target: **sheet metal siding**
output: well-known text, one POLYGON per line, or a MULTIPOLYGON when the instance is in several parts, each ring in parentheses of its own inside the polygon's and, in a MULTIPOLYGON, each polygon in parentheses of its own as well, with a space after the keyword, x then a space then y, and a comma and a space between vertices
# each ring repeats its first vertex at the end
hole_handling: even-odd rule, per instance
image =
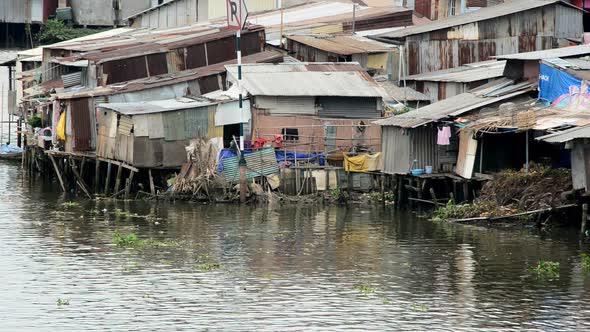
POLYGON ((184 110, 184 126, 185 132, 184 137, 189 140, 195 138, 208 138, 209 122, 209 109, 210 108, 206 107, 184 110))
POLYGON ((557 4, 531 9, 524 12, 498 17, 482 21, 409 36, 405 39, 408 59, 408 69, 410 75, 457 67, 462 64, 488 60, 492 56, 554 48, 560 45, 560 38, 581 38, 583 32, 582 13, 578 10, 557 4))
POLYGON ((74 73, 62 75, 62 81, 65 89, 66 88, 71 87, 82 84, 82 72, 76 72, 74 73))
POLYGON ((579 11, 574 8, 563 6, 558 6, 554 9, 556 10, 555 19, 555 38, 582 38, 583 34, 583 31, 580 31, 580 27, 584 27, 583 20, 583 16, 579 14, 579 11))
POLYGON ((199 45, 195 45, 188 47, 187 46, 186 66, 187 69, 192 69, 206 66, 207 64, 204 44, 199 45))
POLYGON ((319 118, 351 118, 364 119, 381 118, 381 111, 377 110, 377 102, 375 98, 356 98, 334 97, 319 97, 319 104, 323 106, 319 109, 319 118))
MULTIPOLYGON (((266 148, 244 156, 246 160, 247 168, 246 176, 248 180, 260 176, 265 176, 277 173, 279 172, 278 162, 277 162, 274 148, 266 148)), ((232 158, 223 159, 223 173, 224 177, 227 182, 239 182, 239 157, 234 157, 232 158)))
POLYGON ((432 166, 435 171, 439 169, 439 161, 437 139, 437 128, 434 126, 428 125, 409 130, 410 134, 410 161, 417 160, 417 164, 413 167, 423 169, 427 166, 432 166))
POLYGON ((91 99, 89 98, 82 98, 80 99, 75 99, 70 101, 71 108, 72 130, 72 134, 74 138, 74 151, 91 151, 91 143, 92 135, 91 130, 90 105, 91 99))
POLYGON ((43 0, 0 0, 0 22, 13 23, 24 23, 31 22, 40 23, 44 21, 44 4, 43 0))
POLYGON ((208 107, 208 138, 224 137, 224 126, 215 126, 215 116, 217 108, 216 105, 213 105, 208 107))
POLYGON ((162 113, 162 119, 164 126, 164 135, 165 141, 175 141, 182 140, 186 139, 185 132, 185 117, 183 111, 174 111, 172 112, 168 112, 162 113))
POLYGON ((382 149, 384 157, 384 172, 388 174, 407 174, 411 164, 410 155, 410 136, 404 133, 404 129, 397 127, 382 127, 382 142, 383 146, 382 149))

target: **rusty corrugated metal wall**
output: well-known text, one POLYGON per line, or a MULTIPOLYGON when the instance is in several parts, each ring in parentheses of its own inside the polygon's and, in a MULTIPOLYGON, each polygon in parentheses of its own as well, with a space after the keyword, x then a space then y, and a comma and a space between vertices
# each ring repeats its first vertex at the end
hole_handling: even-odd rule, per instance
POLYGON ((583 13, 577 9, 560 4, 553 4, 519 13, 499 17, 492 19, 410 36, 406 40, 406 48, 408 63, 408 70, 410 75, 457 67, 463 64, 489 60, 491 56, 548 49, 569 45, 567 38, 581 38, 583 34, 583 13))
POLYGON ((92 138, 91 127, 91 111, 90 106, 91 98, 82 98, 80 99, 74 99, 70 101, 70 107, 72 127, 72 133, 74 141, 74 146, 73 150, 82 152, 92 150, 92 146, 91 142, 92 138))
POLYGON ((437 131, 436 126, 426 125, 410 130, 410 163, 415 159, 417 162, 414 167, 423 169, 427 166, 433 166, 434 171, 438 170, 439 164, 438 158, 437 131))

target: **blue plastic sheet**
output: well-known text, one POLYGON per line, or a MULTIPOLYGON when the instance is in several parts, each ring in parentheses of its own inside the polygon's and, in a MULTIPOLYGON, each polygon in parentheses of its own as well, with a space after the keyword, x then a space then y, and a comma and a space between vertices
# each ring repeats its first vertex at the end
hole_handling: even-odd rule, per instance
POLYGON ((539 88, 539 98, 550 101, 552 103, 562 96, 570 93, 570 87, 580 88, 582 81, 567 73, 544 64, 540 64, 539 88))

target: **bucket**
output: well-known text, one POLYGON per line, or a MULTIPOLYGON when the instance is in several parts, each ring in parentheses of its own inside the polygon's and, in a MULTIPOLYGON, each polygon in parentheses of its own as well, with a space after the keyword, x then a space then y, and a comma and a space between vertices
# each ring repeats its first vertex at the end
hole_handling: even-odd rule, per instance
POLYGON ((425 166, 425 173, 428 174, 432 174, 433 169, 432 166, 425 166))

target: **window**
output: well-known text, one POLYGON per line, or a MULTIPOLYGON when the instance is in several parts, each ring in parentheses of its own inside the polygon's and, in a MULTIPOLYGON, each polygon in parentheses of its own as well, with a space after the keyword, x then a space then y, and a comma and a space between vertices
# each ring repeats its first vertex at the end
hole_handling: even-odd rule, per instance
POLYGON ((455 16, 456 14, 456 0, 450 0, 449 3, 449 16, 455 16))
POLYGON ((299 140, 299 136, 298 129, 296 128, 284 128, 282 132, 284 138, 282 138, 286 141, 297 141, 299 140))

